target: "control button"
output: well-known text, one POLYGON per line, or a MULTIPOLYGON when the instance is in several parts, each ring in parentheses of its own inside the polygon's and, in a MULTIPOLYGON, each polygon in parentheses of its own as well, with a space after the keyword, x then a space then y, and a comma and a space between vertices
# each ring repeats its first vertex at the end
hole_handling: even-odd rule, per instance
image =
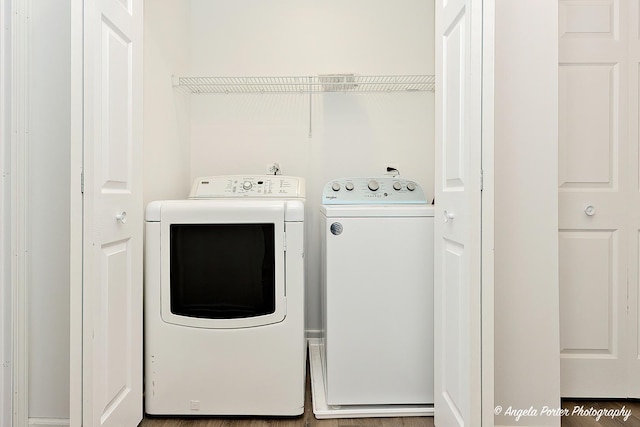
POLYGON ((250 190, 252 187, 252 183, 249 181, 244 181, 242 186, 244 190, 250 190))
POLYGON ((341 187, 339 183, 335 182, 334 182, 331 187, 333 191, 339 191, 341 187))
POLYGON ((372 191, 376 191, 379 189, 379 185, 377 181, 375 180, 370 180, 368 183, 368 188, 372 191))
POLYGON ((408 182, 406 186, 409 191, 414 191, 416 189, 416 185, 412 182, 408 182))
POLYGON ((345 185, 346 190, 351 191, 354 189, 354 184, 351 182, 347 182, 345 185))
POLYGON ((395 183, 394 181, 393 188, 398 191, 402 189, 402 187, 401 183, 396 181, 395 183))

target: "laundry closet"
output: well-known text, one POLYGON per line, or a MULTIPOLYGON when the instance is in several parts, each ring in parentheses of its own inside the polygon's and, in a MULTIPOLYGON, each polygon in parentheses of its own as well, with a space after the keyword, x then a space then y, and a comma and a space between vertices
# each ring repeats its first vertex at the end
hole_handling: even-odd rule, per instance
POLYGON ((388 166, 396 167, 401 175, 417 181, 432 200, 434 184, 434 85, 409 85, 420 90, 397 90, 391 85, 371 85, 361 92, 346 85, 344 91, 331 84, 330 74, 364 76, 380 80, 392 75, 400 79, 432 79, 434 72, 434 2, 422 0, 301 2, 297 0, 240 2, 229 0, 154 0, 145 2, 144 74, 144 201, 187 197, 193 178, 210 175, 267 173, 271 164, 278 163, 282 174, 303 177, 306 181, 306 306, 308 335, 318 336, 320 328, 319 279, 319 208, 322 188, 327 181, 340 177, 384 175, 388 166), (218 84, 229 82, 228 86, 215 88, 219 93, 191 93, 189 87, 173 86, 182 77, 236 78, 245 77, 264 82, 268 92, 275 83, 286 87, 287 79, 297 82, 300 93, 261 93, 250 84, 253 80, 216 79, 218 84), (320 79, 323 75, 329 84, 316 84, 309 93, 305 78, 320 79))
MULTIPOLYGON (((434 0, 301 2, 297 0, 273 1, 148 0, 144 2, 143 146, 143 173, 144 205, 153 200, 187 198, 193 179, 201 175, 263 174, 277 162, 283 175, 301 176, 306 179, 306 329, 309 337, 320 336, 319 257, 319 211, 322 186, 335 177, 384 175, 388 166, 420 184, 431 201, 434 195, 434 0), (303 80, 327 77, 327 84, 310 91, 303 86, 300 93, 259 93, 240 86, 239 93, 197 94, 175 84, 180 77, 253 77, 303 80), (429 84, 416 86, 377 85, 367 90, 336 90, 329 75, 364 77, 389 83, 418 80, 429 84)), ((30 93, 27 128, 31 135, 23 162, 30 164, 28 175, 29 220, 24 225, 28 237, 24 245, 30 249, 25 276, 29 283, 22 298, 29 303, 26 309, 13 315, 26 318, 28 329, 23 332, 30 345, 20 350, 26 361, 15 364, 28 378, 29 391, 22 389, 18 398, 28 399, 17 411, 17 417, 62 426, 69 417, 69 394, 69 374, 68 361, 78 356, 69 353, 69 262, 69 190, 75 193, 80 173, 69 162, 71 88, 78 80, 69 81, 73 49, 82 49, 69 17, 74 15, 71 2, 39 1, 16 12, 16 16, 29 15, 24 37, 29 39, 29 73, 25 85, 30 93)))
MULTIPOLYGON (((433 199, 436 165, 435 137, 436 95, 428 89, 410 90, 336 91, 331 76, 348 79, 366 76, 428 77, 434 75, 434 2, 424 0, 303 2, 298 0, 276 1, 148 0, 144 4, 144 99, 142 123, 144 204, 157 199, 184 199, 195 176, 240 173, 262 174, 277 162, 282 173, 307 179, 306 325, 308 337, 318 337, 321 330, 318 277, 319 201, 323 184, 336 177, 384 174, 388 166, 420 184, 433 199), (197 94, 176 83, 186 77, 240 77, 320 79, 322 90, 293 93, 259 93, 244 89, 237 93, 197 94)), ((84 67, 76 52, 82 52, 82 28, 78 32, 78 1, 44 0, 16 3, 13 27, 16 31, 15 88, 16 141, 8 141, 17 184, 4 185, 18 191, 15 198, 4 203, 17 227, 11 243, 17 262, 1 253, 4 268, 12 267, 13 286, 2 308, 13 307, 12 320, 17 320, 18 343, 11 368, 16 387, 14 418, 38 425, 64 426, 82 411, 78 390, 83 380, 68 373, 83 365, 81 349, 72 345, 81 329, 82 301, 77 299, 78 265, 82 269, 82 250, 78 258, 77 224, 82 221, 82 203, 78 204, 79 189, 84 183, 74 141, 83 140, 89 149, 95 140, 82 134, 77 107, 84 67)), ((496 95, 496 122, 503 127, 495 139, 525 141, 514 148, 506 143, 496 149, 496 169, 500 166, 502 199, 496 198, 496 244, 503 258, 496 260, 496 324, 495 356, 491 333, 486 361, 496 360, 496 399, 516 397, 524 405, 533 393, 545 404, 554 405, 555 365, 559 363, 554 338, 558 328, 552 315, 531 323, 527 317, 545 307, 554 310, 554 253, 546 251, 549 232, 522 226, 522 218, 530 214, 546 226, 557 218, 557 185, 548 186, 549 173, 528 163, 555 156, 553 121, 552 96, 545 92, 557 79, 557 64, 543 69, 544 86, 535 74, 542 54, 533 48, 526 56, 519 44, 531 48, 537 36, 555 25, 557 4, 503 1, 497 19, 500 33, 496 77, 500 90, 485 82, 496 95), (522 242, 540 250, 540 257, 512 262, 504 256, 521 253, 522 242), (516 209, 533 194, 537 195, 535 212, 516 209), (535 324, 532 334, 510 335, 513 328, 535 324), (535 389, 514 380, 535 378, 541 385, 535 389), (509 24, 522 28, 528 37, 509 37, 516 32, 509 24), (529 276, 548 279, 533 287, 529 276), (535 288, 535 298, 520 298, 523 293, 535 288), (522 121, 501 119, 515 112, 522 121), (530 114, 529 105, 542 107, 530 114), (521 99, 541 100, 539 105, 521 99), (522 88, 528 97, 518 97, 522 88)), ((558 38, 554 35, 541 41, 551 51, 558 38)), ((127 38, 112 30, 113 41, 127 38)), ((485 191, 491 186, 491 175, 486 175, 485 191)), ((126 0, 116 0, 113 4, 130 5, 126 0)), ((494 2, 485 2, 491 15, 494 2)), ((97 28, 94 21, 83 28, 97 28)), ((86 214, 86 222, 98 215, 86 214)))

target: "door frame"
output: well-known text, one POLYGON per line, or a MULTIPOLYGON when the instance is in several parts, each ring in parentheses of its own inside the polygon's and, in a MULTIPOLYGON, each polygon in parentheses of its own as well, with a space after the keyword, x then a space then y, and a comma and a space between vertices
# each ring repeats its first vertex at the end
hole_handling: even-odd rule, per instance
POLYGON ((83 312, 82 308, 83 292, 83 229, 84 225, 83 212, 83 166, 84 148, 83 144, 84 132, 84 104, 83 100, 84 82, 84 1, 71 1, 71 87, 70 166, 70 268, 70 343, 70 427, 81 427, 83 422, 83 379, 83 352, 82 345, 74 347, 75 343, 82 342, 83 326, 83 312))
POLYGON ((495 387, 494 350, 494 243, 495 236, 494 211, 495 192, 494 187, 494 95, 495 19, 495 0, 484 0, 482 16, 482 56, 481 157, 482 186, 481 207, 481 358, 481 409, 482 417, 480 425, 487 426, 494 426, 494 391, 495 387))
POLYGON ((10 239, 10 260, 6 261, 10 268, 10 277, 3 293, 12 297, 5 303, 10 306, 10 325, 5 329, 10 331, 11 349, 5 354, 11 354, 12 359, 9 363, 11 368, 10 378, 12 395, 10 397, 11 425, 17 427, 28 425, 28 314, 28 293, 24 284, 28 282, 27 231, 28 207, 27 188, 28 167, 27 158, 28 132, 27 114, 29 107, 28 85, 29 23, 30 0, 11 0, 10 37, 9 43, 3 43, 4 47, 10 49, 8 69, 9 69, 10 94, 9 109, 10 130, 6 143, 9 154, 11 182, 6 186, 10 188, 10 195, 4 210, 9 216, 9 228, 6 239, 10 239))
POLYGON ((0 373, 0 425, 10 425, 12 409, 12 375, 11 364, 13 347, 11 342, 12 332, 12 305, 10 268, 11 238, 10 216, 11 212, 10 195, 12 191, 10 175, 11 144, 10 121, 7 116, 12 110, 11 102, 13 98, 10 96, 12 75, 10 67, 11 49, 11 2, 7 0, 0 0, 0 134, 0 163, 1 175, 0 185, 2 197, 0 201, 0 269, 0 314, 0 365, 2 369, 0 373))
MULTIPOLYGON (((0 38, 0 113, 0 163, 2 167, 2 187, 6 196, 0 199, 0 264, 7 273, 0 277, 0 305, 3 314, 0 318, 0 347, 3 370, 0 376, 0 424, 18 427, 29 425, 29 312, 30 302, 28 289, 29 277, 28 223, 29 219, 29 161, 27 156, 29 144, 29 114, 31 101, 29 81, 31 46, 31 10, 32 0, 0 0, 0 27, 2 31, 0 38)), ((72 9, 78 3, 70 1, 72 9)), ((72 358, 71 363, 72 370, 75 364, 72 358)))

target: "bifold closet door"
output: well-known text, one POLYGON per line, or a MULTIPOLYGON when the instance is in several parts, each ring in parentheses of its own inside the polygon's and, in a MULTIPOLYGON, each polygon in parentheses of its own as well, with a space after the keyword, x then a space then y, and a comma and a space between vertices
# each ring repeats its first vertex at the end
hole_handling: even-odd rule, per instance
POLYGON ((480 0, 437 0, 436 5, 436 118, 435 177, 434 292, 435 358, 435 424, 441 426, 480 425, 482 409, 481 358, 481 144, 482 126, 482 48, 483 6, 480 0))
MULTIPOLYGON (((84 427, 136 427, 142 419, 142 267, 143 227, 142 184, 142 0, 84 0, 82 13, 83 65, 81 98, 82 126, 83 188, 82 285, 79 299, 77 289, 72 287, 72 301, 82 301, 82 372, 81 403, 72 400, 72 425, 78 425, 79 417, 84 427)), ((72 353, 78 344, 78 337, 72 333, 72 353)), ((71 397, 77 400, 77 393, 71 397)))
POLYGON ((559 5, 559 250, 560 285, 561 392, 563 397, 598 397, 602 398, 639 397, 638 388, 638 267, 640 224, 640 177, 638 171, 638 63, 640 59, 638 37, 638 0, 604 0, 600 1, 560 0, 559 5))

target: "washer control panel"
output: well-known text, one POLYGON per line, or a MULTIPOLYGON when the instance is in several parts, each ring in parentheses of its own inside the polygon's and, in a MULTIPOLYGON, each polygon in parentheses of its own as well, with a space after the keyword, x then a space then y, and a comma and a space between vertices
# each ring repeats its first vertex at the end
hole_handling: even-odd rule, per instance
POLYGON ((324 187, 322 197, 322 203, 326 205, 375 204, 423 204, 428 202, 422 188, 415 181, 394 177, 364 177, 342 178, 329 181, 324 187))
POLYGON ((305 198, 305 187, 303 178, 277 175, 227 175, 225 176, 210 176, 197 178, 193 183, 189 197, 191 199, 203 199, 236 197, 285 198, 305 198))

